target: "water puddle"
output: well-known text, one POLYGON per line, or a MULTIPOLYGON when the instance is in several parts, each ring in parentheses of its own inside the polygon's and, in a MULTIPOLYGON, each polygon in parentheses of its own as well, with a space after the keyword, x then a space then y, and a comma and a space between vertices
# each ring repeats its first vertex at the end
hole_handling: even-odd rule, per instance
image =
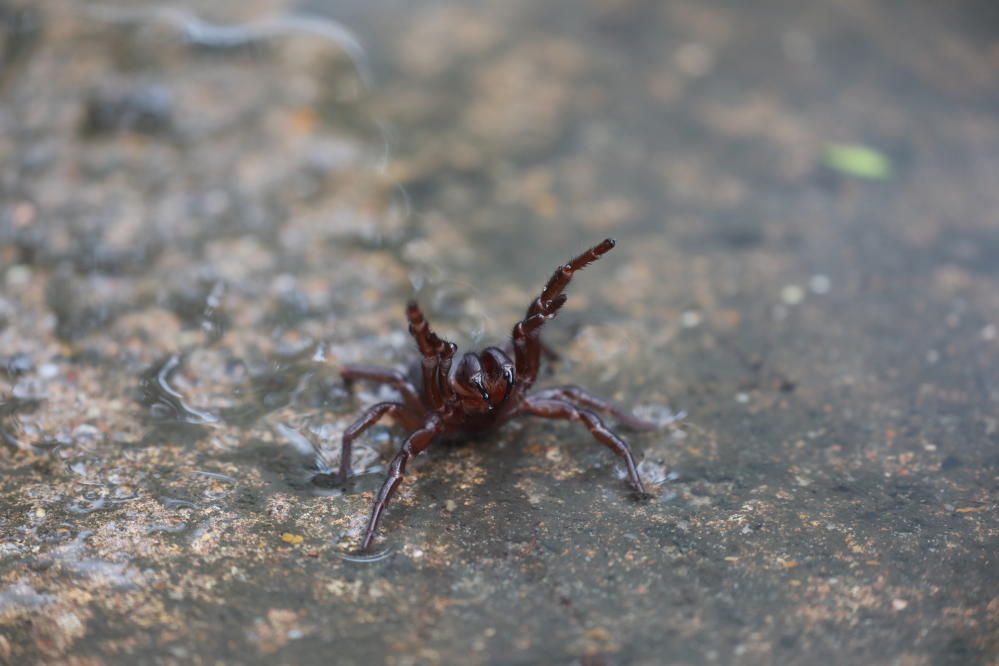
POLYGON ((173 509, 176 508, 196 508, 196 505, 192 502, 182 499, 166 497, 161 497, 160 500, 164 505, 165 507, 173 509))
POLYGON ((170 378, 177 370, 181 362, 180 356, 175 354, 150 370, 141 380, 140 387, 143 402, 148 408, 150 416, 154 422, 177 422, 195 425, 214 425, 219 423, 219 418, 210 412, 189 406, 185 401, 184 396, 170 384, 170 378))
POLYGON ((224 50, 241 49, 279 38, 300 38, 306 35, 312 35, 328 42, 348 55, 356 68, 358 75, 367 87, 371 78, 364 49, 351 31, 341 24, 328 18, 313 15, 292 13, 267 17, 242 23, 214 23, 203 19, 193 12, 184 8, 173 6, 164 6, 134 9, 127 7, 107 5, 90 5, 85 10, 86 14, 96 20, 125 25, 160 23, 176 31, 191 45, 202 48, 224 50))
POLYGON ((381 551, 362 553, 352 553, 335 550, 333 552, 335 557, 344 561, 356 564, 372 564, 386 560, 396 551, 393 548, 389 547, 381 551))
POLYGON ((632 411, 635 416, 642 420, 653 424, 660 430, 683 420, 687 417, 687 413, 683 410, 675 412, 664 405, 654 404, 643 404, 635 407, 632 411))
POLYGON ((103 491, 93 490, 88 490, 78 497, 66 504, 65 507, 69 512, 76 514, 89 514, 102 509, 106 508, 108 503, 103 491))
POLYGON ((64 570, 92 581, 120 588, 126 588, 134 586, 141 574, 126 561, 117 562, 86 556, 86 539, 93 535, 93 530, 86 530, 81 532, 71 541, 55 548, 47 553, 47 557, 54 561, 64 570))
POLYGON ((301 462, 296 475, 291 481, 294 486, 308 488, 313 495, 328 497, 359 494, 376 491, 383 481, 384 466, 377 451, 371 447, 358 442, 354 443, 352 462, 353 474, 341 485, 336 478, 339 469, 340 443, 339 429, 327 423, 296 429, 285 423, 277 422, 275 428, 301 462))
POLYGON ((237 489, 238 481, 234 478, 224 474, 214 472, 199 470, 193 470, 189 473, 199 479, 194 485, 192 491, 199 494, 203 499, 211 502, 220 500, 231 495, 237 489))
POLYGON ((156 523, 150 526, 146 532, 150 534, 158 532, 168 532, 172 533, 181 532, 187 529, 187 523, 179 518, 173 518, 162 522, 156 523))

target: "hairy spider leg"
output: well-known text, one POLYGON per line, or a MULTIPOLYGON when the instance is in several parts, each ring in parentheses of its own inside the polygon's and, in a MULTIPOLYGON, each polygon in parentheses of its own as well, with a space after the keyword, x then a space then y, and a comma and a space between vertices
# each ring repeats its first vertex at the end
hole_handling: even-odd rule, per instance
POLYGON ((540 313, 531 316, 518 323, 513 330, 513 341, 517 379, 520 390, 526 392, 532 385, 535 380, 540 367, 540 328, 548 318, 552 317, 566 300, 565 294, 558 297, 552 314, 547 315, 540 313))
POLYGON ((438 411, 444 407, 444 401, 439 370, 443 356, 449 351, 453 356, 455 345, 441 339, 431 330, 425 317, 415 300, 407 304, 406 312, 409 323, 409 331, 415 340, 423 358, 421 362, 423 382, 423 394, 431 410, 438 411))
POLYGON ((449 341, 444 341, 442 350, 440 353, 440 362, 437 369, 437 379, 442 397, 446 403, 453 403, 456 399, 455 391, 450 382, 450 370, 452 365, 452 361, 457 349, 457 345, 449 341))
POLYGON ((632 430, 656 430, 660 428, 657 424, 637 418, 631 413, 601 398, 595 396, 579 386, 571 385, 565 385, 541 390, 531 396, 537 399, 557 399, 609 413, 621 424, 632 430))
POLYGON ((575 272, 595 261, 615 246, 616 242, 612 239, 608 238, 576 257, 568 263, 561 266, 557 269, 549 280, 541 295, 533 302, 528 311, 528 315, 544 312, 546 308, 569 284, 575 272))
POLYGON ((409 460, 426 448, 443 427, 438 421, 429 421, 424 426, 409 435, 390 464, 388 474, 376 497, 367 528, 360 547, 362 551, 367 550, 374 535, 379 521, 384 509, 402 478, 409 460))
POLYGON ((565 301, 563 292, 570 282, 575 272, 596 260, 615 246, 615 240, 608 238, 558 268, 551 277, 540 295, 531 304, 524 319, 514 327, 513 336, 515 359, 519 380, 524 382, 525 388, 530 386, 536 378, 540 362, 541 347, 539 330, 545 319, 552 318, 565 301), (539 314, 543 318, 535 319, 539 314))
POLYGON ((582 422, 596 439, 612 450, 616 454, 624 460, 630 483, 635 490, 640 493, 645 493, 643 484, 638 474, 635 461, 629 446, 612 431, 606 427, 599 417, 591 411, 575 406, 565 401, 554 399, 539 399, 535 396, 528 396, 522 403, 521 412, 545 418, 582 422))
POLYGON ((372 366, 354 365, 341 367, 340 374, 346 386, 350 388, 356 380, 360 379, 387 384, 399 392, 408 406, 417 413, 422 413, 426 408, 419 396, 419 392, 408 380, 404 374, 398 370, 381 368, 372 366))
POLYGON ((421 419, 422 413, 413 413, 407 406, 400 403, 382 402, 374 405, 367 409, 364 414, 348 427, 344 432, 342 439, 340 463, 337 479, 339 483, 345 482, 350 474, 351 469, 352 443, 356 438, 386 415, 390 415, 401 425, 409 431, 418 429, 422 426, 421 419))
POLYGON ((418 304, 414 299, 407 303, 406 310, 406 314, 409 325, 409 331, 416 342, 421 354, 425 357, 436 357, 441 339, 430 329, 429 324, 418 304))

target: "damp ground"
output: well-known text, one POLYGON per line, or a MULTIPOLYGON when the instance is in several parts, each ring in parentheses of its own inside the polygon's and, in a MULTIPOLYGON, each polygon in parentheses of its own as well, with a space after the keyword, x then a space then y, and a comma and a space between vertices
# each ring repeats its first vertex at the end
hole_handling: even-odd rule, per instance
POLYGON ((999 654, 999 362, 999 14, 992 3, 739 2, 515 2, 217 3, 191 11, 178 4, 0 3, 0 662, 70 664, 995 664, 999 654), (619 245, 574 281, 566 308, 545 332, 561 358, 544 369, 542 385, 577 383, 664 424, 658 433, 626 433, 652 498, 634 498, 615 459, 578 425, 523 420, 474 442, 433 446, 413 463, 369 554, 355 552, 375 490, 403 431, 386 423, 364 435, 347 488, 330 483, 341 433, 364 407, 392 393, 366 384, 346 393, 336 373, 344 362, 404 367, 415 357, 401 314, 406 299, 418 297, 438 331, 468 348, 501 342, 557 263, 610 235, 619 245))

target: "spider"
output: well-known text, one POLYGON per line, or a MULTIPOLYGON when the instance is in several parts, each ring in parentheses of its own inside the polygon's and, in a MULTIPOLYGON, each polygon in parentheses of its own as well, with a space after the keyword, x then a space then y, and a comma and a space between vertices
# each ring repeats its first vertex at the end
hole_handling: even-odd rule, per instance
POLYGON ((554 317, 567 300, 564 291, 575 273, 612 249, 616 241, 608 238, 555 270, 539 297, 532 302, 524 318, 514 326, 511 339, 513 359, 499 347, 489 347, 478 353, 465 353, 453 367, 457 345, 435 335, 415 300, 408 303, 406 311, 410 331, 423 357, 418 367, 419 387, 400 371, 360 365, 344 366, 339 373, 349 388, 358 379, 387 384, 398 390, 403 402, 380 402, 370 408, 344 431, 337 483, 345 483, 350 472, 352 445, 357 437, 387 415, 410 432, 390 464, 387 476, 375 498, 373 509, 360 548, 368 549, 389 499, 400 483, 411 458, 426 449, 436 438, 461 439, 492 429, 522 415, 582 422, 594 437, 623 459, 630 484, 637 493, 646 494, 630 447, 601 421, 592 409, 609 413, 625 426, 637 430, 656 429, 657 425, 641 420, 573 384, 529 393, 537 377, 543 345, 539 337, 543 323, 554 317))

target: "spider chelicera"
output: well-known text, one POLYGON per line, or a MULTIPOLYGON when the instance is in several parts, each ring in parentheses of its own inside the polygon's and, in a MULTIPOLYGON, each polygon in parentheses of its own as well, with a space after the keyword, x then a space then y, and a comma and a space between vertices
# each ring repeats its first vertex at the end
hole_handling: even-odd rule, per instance
POLYGON ((608 238, 557 269, 538 298, 533 301, 524 318, 514 326, 511 339, 513 359, 499 347, 489 347, 478 353, 466 353, 451 367, 458 346, 435 335, 415 300, 409 303, 406 311, 410 331, 422 355, 419 388, 400 371, 359 365, 344 366, 340 372, 347 385, 359 379, 388 384, 398 391, 403 402, 383 402, 373 405, 343 433, 338 483, 346 482, 351 469, 352 442, 387 414, 410 433, 389 465, 388 475, 377 494, 360 550, 368 549, 387 503, 401 481, 409 461, 437 438, 459 439, 498 427, 511 419, 526 415, 582 422, 596 439, 624 460, 631 488, 644 495, 645 491, 629 446, 602 422, 592 409, 609 413, 621 424, 636 430, 656 429, 657 425, 639 419, 574 385, 529 392, 538 374, 542 349, 540 334, 543 323, 554 317, 567 300, 564 291, 575 273, 615 247, 615 241, 608 238))

